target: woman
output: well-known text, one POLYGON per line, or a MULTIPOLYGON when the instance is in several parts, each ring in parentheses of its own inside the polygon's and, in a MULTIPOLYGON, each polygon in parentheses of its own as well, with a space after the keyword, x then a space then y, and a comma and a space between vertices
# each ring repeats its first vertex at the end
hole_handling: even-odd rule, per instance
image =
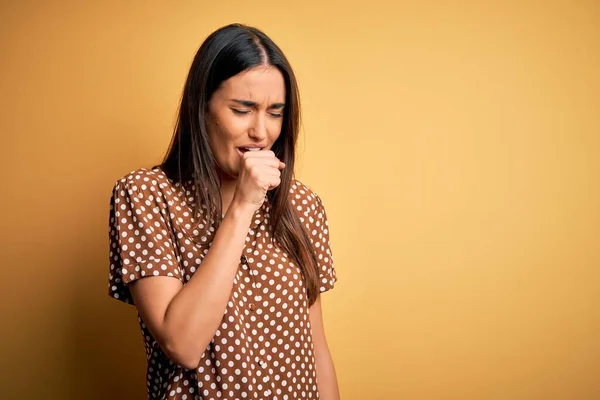
POLYGON ((150 169, 141 168, 116 181, 111 199, 109 295, 126 303, 135 304, 145 343, 147 362, 147 392, 150 399, 339 399, 335 370, 326 341, 321 312, 320 294, 332 288, 336 280, 330 248, 326 213, 320 198, 311 189, 293 177, 295 152, 300 116, 299 96, 294 74, 282 51, 262 31, 236 23, 213 32, 201 46, 193 61, 184 89, 173 139, 163 163, 150 169))

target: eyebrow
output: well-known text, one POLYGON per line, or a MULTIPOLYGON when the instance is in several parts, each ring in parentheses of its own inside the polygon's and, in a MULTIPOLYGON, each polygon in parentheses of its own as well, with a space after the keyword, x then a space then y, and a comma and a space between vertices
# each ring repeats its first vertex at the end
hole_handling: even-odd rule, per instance
MULTIPOLYGON (((232 101, 244 106, 249 107, 256 109, 258 108, 258 104, 255 102, 247 100, 233 99, 229 99, 232 101)), ((273 103, 267 108, 270 109, 282 109, 285 107, 285 103, 273 103)))

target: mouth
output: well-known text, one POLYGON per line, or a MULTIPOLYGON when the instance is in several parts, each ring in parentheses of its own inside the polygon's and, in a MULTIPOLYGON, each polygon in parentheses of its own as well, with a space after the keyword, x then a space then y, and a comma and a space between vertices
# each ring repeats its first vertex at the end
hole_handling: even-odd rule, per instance
POLYGON ((261 148, 252 148, 242 147, 238 147, 237 150, 241 155, 249 151, 260 151, 263 149, 261 148))

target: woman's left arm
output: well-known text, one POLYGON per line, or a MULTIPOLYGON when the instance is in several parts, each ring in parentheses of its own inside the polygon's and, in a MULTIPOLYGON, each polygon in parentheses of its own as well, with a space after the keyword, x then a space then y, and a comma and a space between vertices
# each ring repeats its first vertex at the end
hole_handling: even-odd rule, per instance
POLYGON ((317 377, 319 394, 321 400, 340 400, 339 390, 333 361, 327 344, 323 322, 320 295, 310 308, 309 315, 312 332, 317 377))

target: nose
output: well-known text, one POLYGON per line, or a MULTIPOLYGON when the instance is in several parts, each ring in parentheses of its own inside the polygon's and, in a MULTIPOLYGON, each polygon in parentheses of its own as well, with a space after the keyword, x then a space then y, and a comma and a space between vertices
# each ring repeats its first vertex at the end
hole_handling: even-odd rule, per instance
POLYGON ((254 120, 249 130, 249 136, 257 140, 257 141, 262 140, 267 136, 266 117, 263 113, 257 112, 255 116, 254 120))

